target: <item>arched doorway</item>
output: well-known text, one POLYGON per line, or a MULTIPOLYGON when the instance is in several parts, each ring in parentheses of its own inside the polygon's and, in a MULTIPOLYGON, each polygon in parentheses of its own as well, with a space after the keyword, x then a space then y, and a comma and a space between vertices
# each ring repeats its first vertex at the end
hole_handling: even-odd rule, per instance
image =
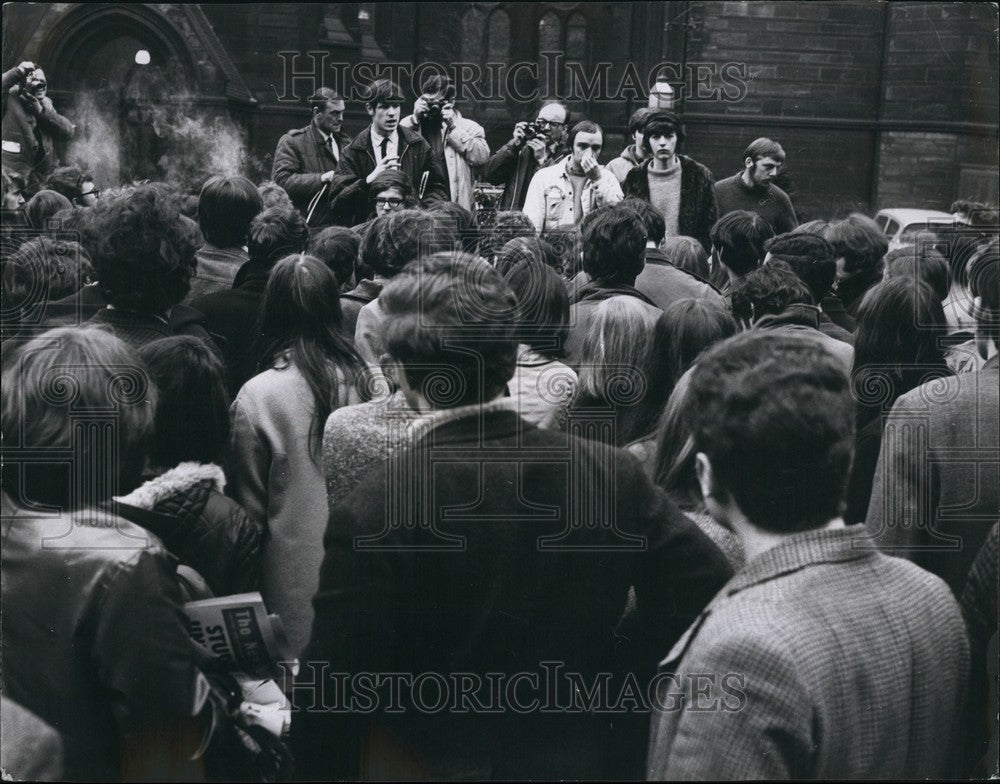
POLYGON ((183 39, 174 31, 171 22, 155 10, 142 6, 83 6, 66 15, 47 38, 53 42, 43 61, 49 63, 49 80, 63 97, 65 111, 77 126, 77 134, 63 158, 91 169, 100 185, 164 177, 165 138, 162 130, 169 110, 180 100, 192 101, 197 93, 196 70, 183 39))

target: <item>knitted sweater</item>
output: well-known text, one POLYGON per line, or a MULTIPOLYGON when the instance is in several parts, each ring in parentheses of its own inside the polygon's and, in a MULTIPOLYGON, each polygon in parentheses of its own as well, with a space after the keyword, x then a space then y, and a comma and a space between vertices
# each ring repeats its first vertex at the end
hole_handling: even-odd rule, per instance
POLYGON ((742 172, 730 177, 716 182, 714 187, 719 217, 731 212, 739 210, 754 212, 768 222, 777 234, 786 233, 798 226, 798 220, 790 200, 786 193, 780 188, 772 184, 762 187, 749 187, 742 181, 742 172))

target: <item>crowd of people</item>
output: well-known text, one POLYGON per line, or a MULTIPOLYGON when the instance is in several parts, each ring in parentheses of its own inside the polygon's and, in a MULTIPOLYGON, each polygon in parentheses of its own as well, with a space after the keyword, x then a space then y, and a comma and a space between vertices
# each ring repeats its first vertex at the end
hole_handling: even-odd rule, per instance
POLYGON ((311 124, 280 137, 268 183, 208 172, 198 195, 161 181, 96 186, 85 165, 57 166, 41 126, 67 133, 30 62, 3 76, 18 113, 39 152, 9 159, 4 115, 3 226, 3 769, 17 778, 91 780, 237 778, 242 764, 208 752, 225 720, 183 619, 185 600, 257 591, 282 621, 297 668, 281 685, 294 710, 286 743, 296 779, 946 778, 996 775, 1000 260, 995 208, 957 204, 964 216, 891 253, 882 230, 862 213, 800 223, 790 197, 777 185, 786 152, 770 138, 748 142, 737 172, 721 180, 685 153, 684 117, 668 109, 641 109, 629 118, 627 147, 606 166, 604 130, 551 101, 492 153, 482 127, 456 109, 454 85, 434 76, 403 117, 404 94, 387 79, 371 84, 365 104, 372 123, 352 139, 342 129, 346 101, 328 88, 311 96, 311 124), (498 213, 476 210, 476 182, 503 186, 498 213))

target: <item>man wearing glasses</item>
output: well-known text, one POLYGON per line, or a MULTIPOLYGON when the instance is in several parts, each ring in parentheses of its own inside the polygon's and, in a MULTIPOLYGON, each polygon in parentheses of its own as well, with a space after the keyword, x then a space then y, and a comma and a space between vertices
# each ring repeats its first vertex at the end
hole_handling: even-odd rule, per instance
POLYGON ((332 207, 335 223, 347 226, 355 226, 368 220, 373 199, 377 194, 372 192, 372 185, 387 171, 399 171, 407 178, 421 206, 440 200, 447 201, 449 196, 448 181, 441 160, 435 156, 431 147, 419 134, 400 125, 401 109, 403 98, 400 88, 393 82, 383 79, 372 83, 365 93, 365 105, 373 122, 345 147, 331 189, 336 198, 332 207))
POLYGON ((534 122, 520 122, 515 125, 512 139, 489 158, 484 168, 483 178, 494 185, 503 185, 504 189, 499 206, 500 210, 521 210, 525 202, 528 186, 537 170, 548 166, 565 157, 569 151, 565 143, 568 120, 568 111, 565 105, 559 102, 549 102, 542 106, 534 122))
POLYGON ((310 227, 330 225, 331 184, 343 150, 351 138, 342 132, 342 126, 345 102, 333 89, 323 87, 316 91, 310 98, 312 121, 308 126, 290 131, 280 138, 275 152, 271 179, 286 190, 294 205, 307 219, 310 227))

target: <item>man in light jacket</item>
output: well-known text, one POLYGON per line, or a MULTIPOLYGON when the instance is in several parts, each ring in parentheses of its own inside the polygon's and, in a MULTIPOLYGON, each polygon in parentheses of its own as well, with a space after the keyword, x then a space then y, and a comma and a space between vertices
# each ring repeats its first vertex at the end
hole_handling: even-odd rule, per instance
POLYGON ((557 163, 538 171, 530 183, 523 210, 539 232, 561 226, 577 225, 588 212, 602 206, 616 204, 624 198, 616 176, 596 162, 603 145, 603 130, 595 123, 585 120, 574 125, 569 137, 570 155, 557 163))
POLYGON ((470 211, 474 210, 473 186, 476 178, 473 170, 486 163, 490 156, 490 150, 485 138, 485 130, 477 123, 463 117, 455 107, 456 89, 447 76, 431 75, 421 86, 421 95, 415 100, 413 113, 400 122, 401 127, 417 132, 428 142, 434 152, 442 161, 447 174, 451 200, 470 211))

